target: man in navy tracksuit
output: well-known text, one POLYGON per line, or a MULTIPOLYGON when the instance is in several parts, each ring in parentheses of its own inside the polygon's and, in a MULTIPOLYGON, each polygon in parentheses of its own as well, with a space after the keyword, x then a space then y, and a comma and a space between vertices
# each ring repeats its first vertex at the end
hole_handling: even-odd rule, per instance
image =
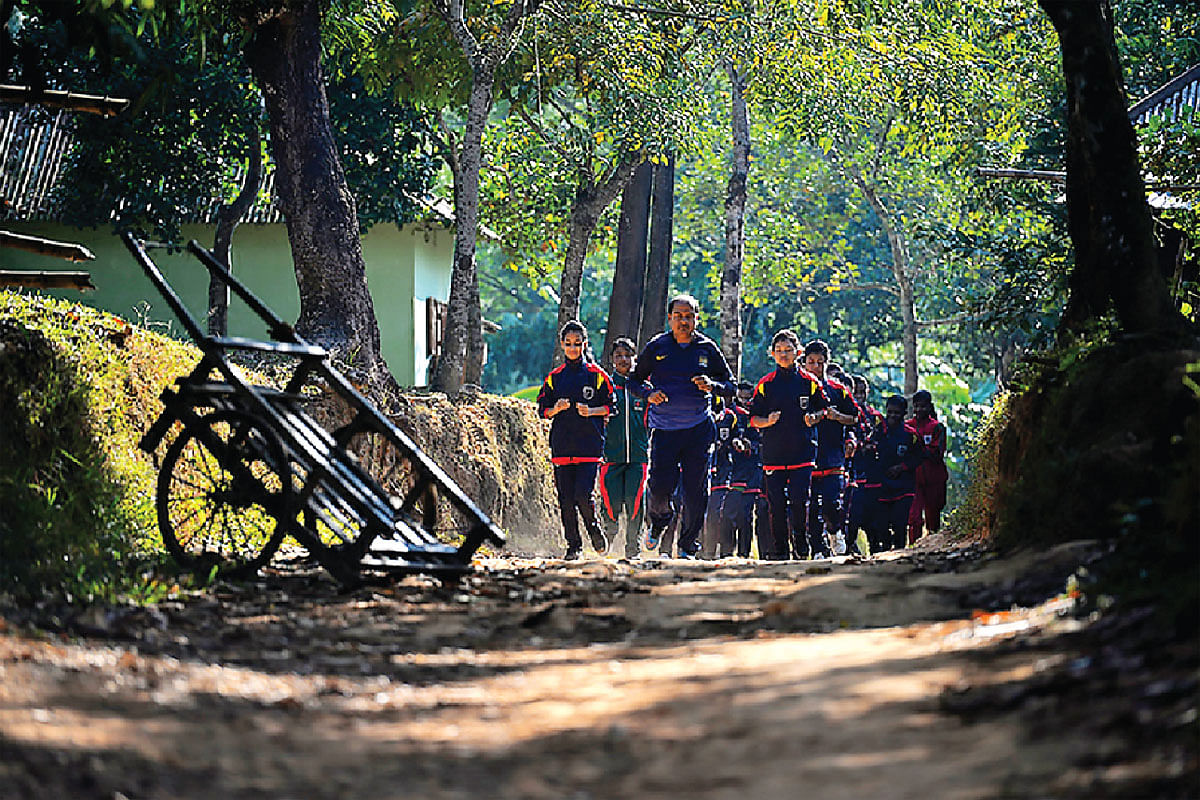
POLYGON ((803 367, 820 382, 830 404, 821 420, 817 424, 817 450, 815 464, 811 478, 807 521, 809 532, 825 536, 839 553, 845 552, 846 543, 842 532, 843 514, 842 497, 845 487, 845 444, 849 428, 857 421, 859 409, 851 395, 851 390, 826 373, 831 351, 826 343, 818 339, 809 342, 804 349, 803 367))
POLYGON ((923 448, 916 433, 904 423, 904 417, 908 404, 904 397, 895 394, 887 399, 884 419, 873 431, 864 448, 866 456, 867 484, 879 484, 875 501, 868 510, 867 530, 872 554, 895 548, 903 548, 907 540, 908 516, 915 493, 915 477, 917 468, 924 458, 923 448))
POLYGON ((670 331, 654 337, 645 346, 630 377, 630 385, 641 384, 651 406, 648 417, 651 430, 648 512, 650 527, 647 537, 647 548, 655 549, 672 516, 671 495, 680 483, 683 494, 683 520, 677 545, 680 558, 694 558, 707 500, 709 453, 716 436, 715 426, 709 411, 709 392, 730 398, 734 393, 731 373, 723 355, 712 340, 696 330, 697 301, 687 294, 672 298, 667 309, 670 331))

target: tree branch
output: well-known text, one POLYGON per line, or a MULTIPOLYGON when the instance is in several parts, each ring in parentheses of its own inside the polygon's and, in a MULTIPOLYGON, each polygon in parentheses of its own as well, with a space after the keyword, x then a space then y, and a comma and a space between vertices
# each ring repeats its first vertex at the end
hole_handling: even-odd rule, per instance
POLYGON ((834 289, 838 291, 881 291, 898 297, 900 293, 896 287, 889 284, 879 283, 839 282, 826 281, 818 283, 806 283, 796 287, 797 291, 819 291, 827 289, 834 289))
MULTIPOLYGON (((527 19, 536 13, 541 6, 543 0, 514 0, 497 34, 493 47, 488 49, 483 56, 487 66, 493 70, 506 61, 516 47, 519 40, 519 30, 527 19)), ((461 2, 461 0, 452 0, 452 2, 461 2)))
POLYGON ((974 314, 963 313, 955 316, 940 319, 930 320, 918 320, 914 321, 914 325, 919 329, 958 324, 966 322, 978 321, 984 319, 987 315, 978 313, 974 314))
POLYGON ((875 146, 874 156, 871 161, 870 180, 873 184, 876 182, 879 170, 882 164, 882 154, 886 141, 887 136, 891 128, 895 118, 894 112, 890 112, 888 117, 882 128, 875 146))
POLYGON ((560 158, 569 163, 573 160, 569 154, 561 145, 561 143, 554 141, 545 131, 538 121, 534 119, 522 105, 517 103, 512 103, 510 106, 526 124, 530 126, 540 139, 550 148, 557 153, 560 158))
POLYGON ((472 70, 478 70, 480 63, 480 50, 479 43, 466 25, 464 4, 463 0, 434 0, 437 10, 450 29, 451 34, 462 50, 472 70))
POLYGON ((453 133, 445 119, 444 112, 440 110, 436 116, 440 136, 436 136, 444 151, 444 157, 453 175, 457 178, 459 170, 458 153, 458 146, 453 133))

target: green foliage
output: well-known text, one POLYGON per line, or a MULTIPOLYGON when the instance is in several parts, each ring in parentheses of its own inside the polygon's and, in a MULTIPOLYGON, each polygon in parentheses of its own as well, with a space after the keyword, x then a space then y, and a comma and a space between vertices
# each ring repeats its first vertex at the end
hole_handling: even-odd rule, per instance
POLYGON ((159 240, 178 241, 180 224, 213 214, 219 202, 229 202, 238 192, 251 147, 262 147, 257 133, 261 115, 257 94, 235 51, 200 53, 191 39, 171 37, 163 40, 142 42, 139 59, 118 62, 102 72, 88 62, 76 60, 74 71, 61 77, 61 82, 76 89, 136 98, 132 111, 112 120, 84 114, 77 120, 75 142, 56 190, 55 205, 62 220, 82 228, 111 224, 118 230, 133 230, 159 240))
POLYGON ((1194 0, 1114 0, 1113 7, 1115 22, 1114 34, 1124 71, 1125 86, 1131 103, 1140 99, 1169 80, 1200 62, 1200 17, 1194 0))
POLYGON ((425 212, 414 200, 426 196, 442 161, 435 152, 428 121, 411 104, 399 102, 367 90, 361 77, 349 76, 329 87, 331 121, 347 183, 355 198, 360 228, 364 230, 374 223, 403 224, 418 218, 425 212))
MULTIPOLYGON (((534 386, 535 395, 551 366, 557 339, 558 298, 552 287, 518 269, 498 247, 491 245, 480 250, 481 300, 484 316, 500 325, 501 331, 487 335, 488 360, 484 367, 483 384, 491 393, 511 394, 525 387, 534 386)), ((611 284, 610 256, 603 252, 593 255, 586 261, 581 290, 580 318, 587 328, 593 350, 597 349, 603 340, 608 304, 608 288, 611 284)))
POLYGON ((997 510, 996 501, 1001 479, 1000 459, 1002 438, 1011 420, 1013 396, 1007 392, 995 396, 990 409, 972 435, 966 449, 966 458, 970 469, 964 500, 950 513, 947 526, 972 539, 990 539, 994 531, 997 510))
MULTIPOLYGON (((56 61, 47 79, 56 87, 134 99, 131 110, 114 119, 80 114, 75 121, 75 141, 54 199, 56 213, 63 221, 82 227, 108 225, 165 241, 178 241, 181 223, 214 217, 218 204, 230 201, 239 193, 252 148, 260 148, 269 168, 260 98, 241 56, 241 38, 207 26, 215 25, 177 11, 168 14, 169 23, 153 31, 143 28, 125 46, 102 61, 87 52, 71 48, 55 26, 40 26, 36 17, 21 25, 17 41, 39 48, 56 61)), ((409 104, 395 101, 385 93, 368 91, 363 78, 334 69, 333 74, 341 77, 327 86, 335 138, 362 229, 379 221, 401 225, 423 214, 413 199, 425 196, 440 165, 426 120, 409 104)))
POLYGON ((133 566, 157 549, 153 503, 154 467, 136 447, 138 432, 166 377, 188 357, 182 346, 133 329, 120 319, 76 304, 0 292, 0 408, 0 516, 0 587, 22 598, 56 592, 87 600, 110 599, 141 584, 133 566))
MULTIPOLYGON (((499 76, 503 101, 497 105, 497 117, 486 131, 487 164, 481 175, 481 209, 485 223, 497 232, 507 251, 524 272, 540 277, 553 273, 567 251, 567 236, 582 207, 592 201, 621 166, 661 157, 668 151, 689 150, 698 88, 694 73, 685 69, 677 22, 644 15, 616 13, 605 5, 554 6, 554 13, 539 15, 532 23, 536 35, 519 45, 499 76)), ((600 221, 594 246, 606 246, 615 235, 615 211, 600 221)))
POLYGON ((1200 561, 1200 514, 1195 491, 1200 453, 1200 397, 1186 383, 1189 365, 1197 361, 1196 342, 1182 342, 1175 346, 1110 338, 1073 343, 1042 356, 1026 378, 1029 386, 1013 399, 1010 418, 1002 434, 998 460, 995 540, 1004 547, 1027 543, 1046 544, 1080 538, 1098 538, 1112 542, 1114 554, 1099 572, 1100 580, 1092 592, 1116 595, 1123 603, 1156 602, 1170 623, 1194 629, 1200 604, 1200 583, 1195 572, 1200 561))

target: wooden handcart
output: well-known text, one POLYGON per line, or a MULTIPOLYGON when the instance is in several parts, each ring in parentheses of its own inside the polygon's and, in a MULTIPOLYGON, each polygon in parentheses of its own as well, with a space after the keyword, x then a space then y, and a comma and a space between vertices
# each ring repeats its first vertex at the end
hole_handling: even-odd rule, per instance
POLYGON ((327 351, 304 340, 206 250, 192 240, 187 248, 265 322, 272 342, 206 335, 147 253, 143 243, 128 233, 122 239, 203 354, 198 366, 162 392, 164 411, 140 441, 140 447, 153 455, 175 431, 162 456, 156 494, 157 516, 164 544, 176 560, 192 571, 237 576, 250 575, 269 562, 289 535, 343 584, 358 583, 364 570, 430 573, 451 579, 471 569, 471 558, 481 545, 504 546, 505 536, 452 479, 331 365, 327 351), (282 390, 250 383, 227 359, 231 351, 249 351, 284 360, 292 371, 282 390), (344 412, 336 425, 320 423, 310 409, 332 393, 344 412))

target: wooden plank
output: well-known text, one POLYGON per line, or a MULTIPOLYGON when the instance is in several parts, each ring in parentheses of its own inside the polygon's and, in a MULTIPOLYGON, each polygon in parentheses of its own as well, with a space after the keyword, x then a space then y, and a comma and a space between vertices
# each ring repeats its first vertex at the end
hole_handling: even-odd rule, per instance
POLYGON ((92 95, 56 90, 38 90, 28 86, 0 85, 0 102, 10 103, 36 104, 48 107, 65 109, 108 116, 114 116, 122 112, 130 103, 128 99, 92 95))
POLYGON ((51 271, 24 271, 0 270, 0 287, 15 287, 45 289, 57 289, 62 288, 75 289, 83 291, 96 289, 90 279, 90 273, 86 272, 51 271))
POLYGON ((74 262, 95 260, 94 254, 85 247, 79 244, 13 233, 8 231, 0 231, 0 247, 14 248, 44 256, 59 258, 74 262))

